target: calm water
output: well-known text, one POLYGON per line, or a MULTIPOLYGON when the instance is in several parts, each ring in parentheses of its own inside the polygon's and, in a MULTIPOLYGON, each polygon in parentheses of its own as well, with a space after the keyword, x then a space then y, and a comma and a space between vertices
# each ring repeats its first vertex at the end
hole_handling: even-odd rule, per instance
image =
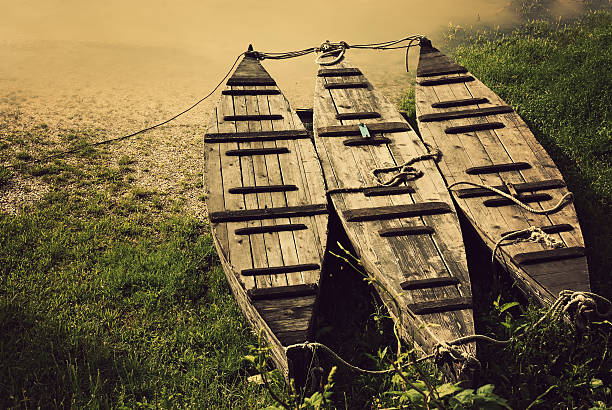
MULTIPOLYGON (((195 97, 216 83, 237 55, 251 43, 261 51, 285 51, 315 46, 326 40, 359 43, 389 40, 412 34, 426 34, 434 38, 448 23, 470 25, 479 20, 496 24, 506 23, 512 17, 507 10, 508 0, 474 0, 459 2, 453 0, 321 1, 297 2, 274 0, 255 2, 240 0, 229 2, 182 0, 154 0, 87 2, 80 0, 26 0, 14 1, 0 0, 0 81, 31 87, 41 92, 79 93, 88 87, 159 88, 159 103, 163 104, 165 93, 186 92, 191 88, 195 97)), ((264 63, 295 106, 311 106, 313 75, 316 68, 311 55, 294 60, 264 63)), ((394 94, 405 77, 403 52, 354 51, 349 54, 352 61, 360 65, 376 85, 394 94)), ((185 97, 185 103, 191 102, 189 92, 185 97)))

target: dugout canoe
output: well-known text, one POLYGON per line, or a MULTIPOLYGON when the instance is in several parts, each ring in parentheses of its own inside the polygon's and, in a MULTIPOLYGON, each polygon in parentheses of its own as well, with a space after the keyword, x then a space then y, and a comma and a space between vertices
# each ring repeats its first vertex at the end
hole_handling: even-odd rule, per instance
MULTIPOLYGON (((474 333, 471 289, 461 231, 453 203, 433 159, 418 161, 412 164, 423 176, 395 186, 380 186, 372 171, 377 168, 395 166, 428 153, 427 149, 396 108, 376 90, 359 69, 345 61, 318 70, 314 95, 314 128, 315 143, 322 165, 330 199, 365 270, 383 286, 375 286, 400 329, 401 336, 409 342, 415 341, 428 352, 441 342, 448 342, 474 333), (366 128, 370 138, 361 135, 366 128)), ((466 354, 475 355, 475 342, 460 346, 466 354)), ((382 180, 392 177, 393 173, 379 174, 382 180)))
POLYGON ((257 60, 247 53, 228 80, 212 116, 205 138, 205 184, 207 191, 207 207, 214 240, 225 274, 236 299, 255 332, 262 333, 270 347, 273 361, 285 377, 296 379, 298 386, 303 382, 303 371, 307 366, 298 349, 290 350, 289 358, 285 347, 311 340, 311 324, 317 298, 321 267, 326 244, 328 212, 322 171, 311 139, 274 80, 257 60))
MULTIPOLYGON (((438 165, 448 185, 465 182, 494 187, 514 196, 530 207, 539 210, 553 208, 568 192, 563 177, 549 156, 517 113, 464 67, 457 64, 431 45, 429 40, 423 39, 421 43, 415 94, 418 126, 424 141, 441 150, 443 156, 438 165)), ((561 290, 590 291, 589 275, 583 237, 574 206, 568 199, 561 208, 546 215, 533 213, 490 191, 474 185, 460 184, 451 188, 453 198, 489 248, 494 249, 496 243, 508 233, 536 227, 541 229, 548 235, 549 243, 517 241, 504 241, 496 254, 497 259, 527 296, 544 305, 551 305, 561 290)), ((525 233, 517 239, 524 239, 531 234, 525 233)))

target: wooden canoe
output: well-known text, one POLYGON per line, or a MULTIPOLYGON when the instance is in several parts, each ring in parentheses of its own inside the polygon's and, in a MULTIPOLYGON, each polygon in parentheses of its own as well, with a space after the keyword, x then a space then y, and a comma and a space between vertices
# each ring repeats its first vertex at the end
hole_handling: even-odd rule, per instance
POLYGON ((311 340, 311 324, 316 302, 322 261, 326 244, 328 211, 322 172, 313 144, 301 122, 272 78, 257 60, 246 55, 228 81, 214 112, 205 137, 207 205, 214 241, 229 284, 243 312, 256 332, 262 332, 271 348, 272 359, 285 376, 299 379, 301 370, 306 367, 297 357, 287 357, 286 346, 311 340))
MULTIPOLYGON (((319 70, 314 95, 314 124, 315 144, 320 158, 332 203, 365 270, 384 286, 397 303, 393 302, 385 291, 378 287, 379 294, 400 327, 401 337, 410 342, 415 341, 428 352, 438 344, 475 333, 471 304, 471 290, 462 236, 454 205, 433 159, 416 162, 413 166, 424 173, 422 177, 394 187, 381 187, 372 173, 375 168, 394 166, 427 153, 427 149, 396 108, 373 87, 359 69, 345 61, 319 70), (361 137, 358 123, 365 124, 372 138, 361 137), (360 192, 350 192, 354 188, 360 192)), ((476 344, 471 343, 461 346, 468 354, 475 354, 476 344)), ((381 179, 389 178, 392 174, 380 175, 381 179)))
MULTIPOLYGON (((520 117, 500 98, 473 75, 435 48, 425 39, 421 44, 415 92, 419 128, 424 141, 441 150, 443 156, 438 165, 448 185, 461 181, 496 187, 513 195, 534 209, 551 209, 568 191, 559 170, 520 117)), ((535 227, 540 228, 558 242, 558 249, 540 243, 526 242, 504 243, 495 256, 513 277, 525 294, 542 304, 548 305, 554 301, 561 290, 590 291, 589 276, 581 230, 573 203, 568 203, 559 210, 547 215, 532 213, 485 189, 466 185, 459 185, 451 189, 454 199, 486 244, 492 249, 501 237, 509 232, 535 227)))

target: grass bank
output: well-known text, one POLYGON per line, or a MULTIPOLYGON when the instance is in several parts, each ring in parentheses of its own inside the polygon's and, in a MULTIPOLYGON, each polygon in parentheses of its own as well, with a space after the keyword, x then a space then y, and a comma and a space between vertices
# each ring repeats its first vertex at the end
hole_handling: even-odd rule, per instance
MULTIPOLYGON (((234 408, 236 403, 253 408, 264 406, 268 399, 257 386, 246 383, 247 365, 243 360, 254 340, 231 295, 217 258, 207 225, 185 215, 180 198, 170 198, 152 189, 135 188, 133 182, 138 159, 122 156, 114 166, 107 153, 89 148, 75 158, 55 160, 41 165, 26 165, 27 154, 14 155, 20 144, 14 141, 26 134, 44 141, 46 127, 37 127, 15 134, 8 125, 3 132, 2 159, 16 165, 6 183, 9 189, 15 178, 35 179, 46 185, 48 191, 39 200, 14 215, 0 213, 0 408, 68 408, 183 408, 187 407, 234 408)), ((84 144, 97 133, 73 130, 74 139, 84 144)))

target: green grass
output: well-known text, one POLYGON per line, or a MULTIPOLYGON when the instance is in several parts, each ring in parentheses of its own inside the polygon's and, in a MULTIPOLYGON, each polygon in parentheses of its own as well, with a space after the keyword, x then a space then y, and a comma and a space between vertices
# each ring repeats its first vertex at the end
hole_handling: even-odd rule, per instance
POLYGON ((19 165, 16 172, 42 179, 51 186, 51 193, 16 215, 0 214, 0 381, 0 407, 64 407, 87 408, 183 407, 234 408, 237 402, 244 408, 258 407, 269 401, 260 388, 245 381, 250 372, 243 358, 254 339, 233 299, 218 261, 207 226, 189 217, 170 200, 151 190, 132 188, 125 182, 129 175, 106 165, 105 155, 96 153, 100 160, 94 163, 78 158, 69 162, 61 160, 35 166, 19 165))

